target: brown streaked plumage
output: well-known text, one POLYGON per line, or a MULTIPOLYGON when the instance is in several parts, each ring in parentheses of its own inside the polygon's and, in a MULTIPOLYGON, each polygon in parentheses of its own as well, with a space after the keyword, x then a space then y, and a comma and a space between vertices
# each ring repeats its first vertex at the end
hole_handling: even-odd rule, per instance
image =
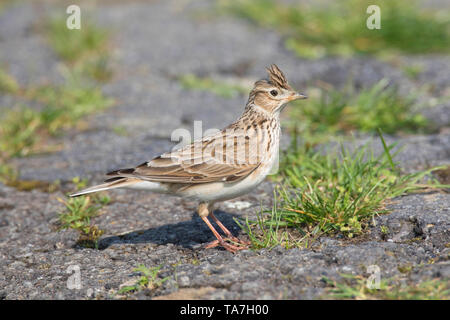
POLYGON ((72 195, 77 196, 99 191, 123 187, 134 189, 141 189, 170 194, 193 199, 200 201, 198 213, 215 235, 217 239, 206 247, 213 247, 219 245, 232 252, 246 247, 244 242, 233 236, 230 232, 213 214, 212 207, 215 202, 231 199, 251 191, 255 187, 262 182, 271 169, 277 159, 280 131, 279 114, 287 103, 293 100, 307 98, 292 89, 283 73, 275 64, 267 68, 270 80, 260 80, 256 82, 251 92, 242 116, 235 122, 216 134, 205 137, 177 150, 163 154, 134 168, 116 170, 107 174, 110 178, 103 184, 83 190, 72 195), (208 215, 213 219, 225 234, 226 238, 222 237, 209 222, 208 215))

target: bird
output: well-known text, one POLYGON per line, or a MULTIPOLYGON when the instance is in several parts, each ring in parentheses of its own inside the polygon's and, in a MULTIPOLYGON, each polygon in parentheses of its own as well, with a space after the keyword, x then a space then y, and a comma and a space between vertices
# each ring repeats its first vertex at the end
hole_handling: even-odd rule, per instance
POLYGON ((300 99, 307 99, 306 95, 298 92, 290 86, 284 74, 276 64, 266 68, 269 77, 255 82, 249 96, 243 112, 237 120, 220 131, 203 137, 177 149, 162 154, 133 168, 119 169, 106 174, 109 178, 102 184, 87 188, 70 195, 72 197, 82 196, 90 193, 118 188, 136 189, 168 194, 198 201, 197 213, 217 239, 205 245, 205 249, 220 246, 233 253, 239 250, 246 249, 250 243, 235 237, 216 217, 213 212, 213 206, 218 202, 233 199, 251 191, 264 180, 278 160, 279 142, 281 133, 280 120, 280 113, 289 102, 300 99), (223 237, 210 222, 209 216, 223 232, 223 237))

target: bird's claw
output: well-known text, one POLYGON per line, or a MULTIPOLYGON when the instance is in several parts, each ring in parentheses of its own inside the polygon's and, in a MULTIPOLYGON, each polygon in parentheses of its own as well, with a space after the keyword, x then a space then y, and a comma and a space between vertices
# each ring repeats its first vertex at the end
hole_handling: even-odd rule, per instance
POLYGON ((248 249, 249 242, 244 241, 236 237, 232 236, 233 237, 222 238, 221 240, 223 241, 217 240, 215 240, 205 245, 205 249, 213 248, 219 246, 219 245, 223 247, 228 251, 234 253, 240 250, 248 249))

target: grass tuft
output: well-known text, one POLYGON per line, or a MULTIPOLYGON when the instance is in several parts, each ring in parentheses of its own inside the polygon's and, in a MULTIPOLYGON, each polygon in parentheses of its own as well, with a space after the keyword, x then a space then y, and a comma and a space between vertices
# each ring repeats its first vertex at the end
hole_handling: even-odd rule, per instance
POLYGON ((59 87, 47 86, 43 86, 31 91, 30 96, 37 101, 45 105, 44 109, 39 113, 45 128, 52 135, 58 134, 61 130, 73 128, 79 121, 86 116, 103 110, 112 105, 113 100, 104 96, 99 88, 95 88, 90 86, 84 85, 81 80, 71 79, 64 85, 59 87))
POLYGON ((219 2, 219 8, 240 17, 251 21, 261 26, 275 29, 285 36, 287 48, 292 50, 302 58, 318 58, 328 55, 349 55, 355 53, 370 54, 384 51, 412 53, 448 52, 450 48, 450 17, 448 13, 441 12, 420 8, 416 1, 400 0, 396 1, 384 0, 376 1, 381 11, 381 29, 369 30, 366 26, 366 21, 369 16, 366 12, 367 7, 373 3, 369 1, 346 0, 337 2, 318 3, 284 4, 274 0, 240 0, 232 2, 224 1, 219 2))
MULTIPOLYGON (((65 211, 59 214, 59 221, 60 225, 59 230, 72 229, 79 232, 79 238, 77 243, 83 247, 98 248, 98 240, 104 232, 96 226, 92 224, 92 219, 96 217, 100 214, 100 210, 106 205, 110 203, 110 198, 107 196, 102 196, 98 194, 87 196, 82 196, 74 198, 69 198, 68 200, 58 199, 58 200, 65 205, 65 211)), ((77 186, 78 191, 86 186, 86 180, 81 181, 79 178, 74 178, 73 181, 77 186)))
POLYGON ((14 78, 4 71, 4 69, 0 67, 0 93, 4 93, 15 94, 20 90, 19 86, 17 82, 14 78))
POLYGON ((67 64, 64 84, 55 86, 48 85, 37 87, 20 88, 15 79, 0 68, 0 92, 13 94, 31 102, 36 102, 39 108, 31 108, 25 105, 15 106, 0 115, 0 181, 9 185, 17 185, 17 170, 8 164, 13 157, 21 157, 40 152, 45 152, 57 150, 58 146, 47 143, 51 138, 60 134, 66 130, 79 127, 82 119, 91 114, 102 110, 112 105, 112 99, 106 98, 93 80, 104 81, 110 79, 109 58, 107 50, 107 32, 91 23, 84 21, 81 30, 69 30, 66 26, 64 18, 51 19, 45 29, 49 42, 55 51, 67 64))
POLYGON ((288 150, 281 162, 280 168, 283 184, 276 190, 274 207, 270 210, 263 210, 254 222, 247 219, 241 226, 249 236, 254 248, 269 247, 280 244, 288 248, 307 245, 308 241, 324 234, 340 234, 349 238, 362 234, 374 216, 385 213, 384 203, 388 200, 410 192, 425 188, 439 188, 450 187, 433 181, 425 185, 420 183, 422 179, 441 167, 434 168, 410 174, 402 174, 401 170, 393 165, 391 151, 394 145, 386 146, 383 153, 376 157, 367 145, 351 153, 341 146, 340 152, 330 152, 324 154, 306 146, 297 146, 296 141, 288 150))
POLYGON ((9 181, 16 181, 18 175, 17 170, 16 170, 11 166, 4 162, 4 160, 0 158, 0 183, 7 184, 8 184, 9 181))
POLYGON ((80 30, 76 29, 72 30, 66 27, 66 20, 63 18, 52 18, 46 26, 46 31, 49 42, 54 51, 67 63, 72 67, 73 71, 80 74, 99 81, 108 81, 112 76, 112 72, 109 64, 108 43, 108 32, 104 29, 99 27, 87 20, 83 20, 82 26, 80 30))
POLYGON ((180 76, 179 80, 184 89, 191 90, 197 90, 211 92, 219 96, 226 98, 231 98, 248 92, 248 88, 246 88, 240 85, 222 81, 215 80, 210 78, 199 77, 193 74, 185 74, 187 75, 180 76))
POLYGON ((158 275, 162 266, 154 267, 150 269, 141 264, 140 266, 132 271, 141 273, 142 275, 134 285, 130 286, 125 286, 121 288, 118 292, 118 294, 122 294, 132 292, 139 291, 143 289, 147 289, 152 290, 156 289, 162 285, 166 281, 170 278, 166 277, 162 279, 158 279, 158 275))
POLYGON ((9 110, 0 117, 0 158, 4 159, 29 154, 39 137, 36 133, 42 125, 41 119, 38 112, 29 108, 21 106, 21 107, 9 110))
POLYGON ((104 109, 112 105, 112 100, 104 97, 100 90, 98 89, 85 86, 80 83, 71 83, 63 86, 57 87, 46 86, 28 90, 27 96, 32 100, 39 102, 45 106, 41 110, 37 110, 24 106, 20 106, 10 110, 0 116, 0 158, 6 159, 19 156, 25 156, 36 152, 42 149, 43 142, 47 140, 49 136, 54 136, 65 130, 75 127, 83 117, 104 109))
POLYGON ((335 89, 320 89, 319 94, 312 94, 307 103, 300 104, 295 102, 289 110, 289 119, 287 123, 288 127, 298 129, 308 141, 325 141, 330 135, 345 134, 353 131, 368 132, 375 132, 379 129, 388 134, 403 132, 407 133, 427 130, 429 125, 425 117, 415 111, 415 100, 412 96, 404 97, 399 94, 397 87, 387 87, 388 79, 383 79, 372 87, 356 93, 352 88, 340 91, 335 89))
POLYGON ((105 30, 99 28, 88 21, 83 20, 83 24, 81 29, 68 29, 66 26, 66 20, 63 18, 54 18, 49 21, 46 30, 50 44, 56 53, 64 60, 68 62, 74 62, 88 55, 101 51, 106 45, 108 36, 105 30))
POLYGON ((418 284, 408 285, 400 285, 392 280, 381 280, 379 289, 367 287, 367 281, 364 277, 345 274, 340 274, 344 277, 344 282, 340 283, 329 279, 325 277, 323 280, 327 285, 326 293, 324 298, 329 299, 342 299, 371 300, 375 299, 392 300, 448 300, 450 297, 450 289, 449 282, 444 279, 433 279, 422 282, 418 284))

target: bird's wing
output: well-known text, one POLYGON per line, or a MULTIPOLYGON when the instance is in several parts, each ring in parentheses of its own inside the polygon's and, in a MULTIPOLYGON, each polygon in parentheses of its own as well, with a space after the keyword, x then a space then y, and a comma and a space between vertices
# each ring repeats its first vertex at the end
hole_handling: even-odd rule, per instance
POLYGON ((261 162, 258 134, 253 134, 241 130, 237 131, 222 131, 215 135, 204 138, 175 151, 166 153, 140 165, 135 168, 118 170, 107 174, 113 177, 110 180, 120 177, 130 177, 149 181, 169 183, 189 183, 226 182, 235 182, 244 178, 260 166, 261 162))

